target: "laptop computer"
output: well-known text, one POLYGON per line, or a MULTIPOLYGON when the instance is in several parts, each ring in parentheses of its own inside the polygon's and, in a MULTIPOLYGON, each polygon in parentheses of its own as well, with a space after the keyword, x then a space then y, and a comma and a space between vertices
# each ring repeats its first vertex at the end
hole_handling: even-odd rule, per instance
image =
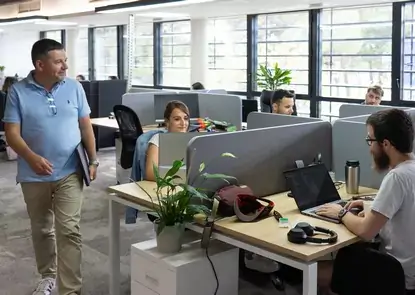
POLYGON ((285 178, 297 205, 297 206, 302 214, 335 223, 340 223, 340 220, 318 215, 315 213, 320 206, 329 203, 336 203, 344 206, 347 202, 341 199, 334 183, 330 176, 328 171, 324 164, 315 164, 317 165, 308 166, 283 172, 285 178))

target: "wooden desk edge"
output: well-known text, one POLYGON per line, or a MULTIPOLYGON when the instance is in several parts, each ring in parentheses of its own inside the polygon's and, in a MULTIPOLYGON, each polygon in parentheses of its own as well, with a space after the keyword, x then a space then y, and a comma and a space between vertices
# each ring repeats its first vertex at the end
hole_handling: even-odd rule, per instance
MULTIPOLYGON (((257 247, 265 249, 280 255, 287 255, 293 258, 301 260, 303 262, 309 262, 317 260, 323 257, 340 249, 355 243, 361 239, 356 236, 353 238, 342 241, 325 248, 312 254, 308 255, 288 249, 278 246, 280 245, 265 243, 258 247, 256 239, 246 235, 244 238, 239 240, 242 242, 248 243, 257 247)), ((139 198, 132 197, 128 194, 121 191, 115 186, 107 187, 107 191, 118 194, 117 196, 123 199, 131 202, 137 205, 149 208, 150 210, 153 206, 153 202, 139 198)), ((215 224, 215 231, 226 236, 231 238, 238 239, 238 235, 239 233, 228 228, 221 226, 219 222, 215 224)), ((305 247, 312 247, 312 244, 306 244, 305 247)), ((236 218, 234 217, 227 217, 230 218, 236 218)), ((272 216, 267 218, 273 218, 272 216)), ((319 245, 316 245, 317 248, 319 245)), ((197 224, 201 226, 201 224, 197 224)))

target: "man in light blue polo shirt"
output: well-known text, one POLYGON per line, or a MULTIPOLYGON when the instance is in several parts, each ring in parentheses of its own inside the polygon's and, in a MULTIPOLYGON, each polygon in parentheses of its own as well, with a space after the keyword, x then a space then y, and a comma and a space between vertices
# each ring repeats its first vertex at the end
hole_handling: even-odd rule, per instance
POLYGON ((66 78, 67 62, 66 54, 62 44, 50 39, 41 39, 33 45, 31 56, 35 68, 26 78, 12 86, 8 94, 3 122, 5 123, 6 139, 11 148, 19 155, 17 180, 21 185, 31 223, 32 236, 38 270, 42 278, 33 294, 38 295, 49 295, 55 286, 56 279, 60 295, 68 295, 81 294, 81 252, 82 242, 79 227, 82 200, 83 180, 80 170, 80 165, 75 147, 82 141, 90 159, 90 177, 95 180, 98 163, 96 156, 94 132, 89 118, 90 110, 83 88, 76 80, 66 78))

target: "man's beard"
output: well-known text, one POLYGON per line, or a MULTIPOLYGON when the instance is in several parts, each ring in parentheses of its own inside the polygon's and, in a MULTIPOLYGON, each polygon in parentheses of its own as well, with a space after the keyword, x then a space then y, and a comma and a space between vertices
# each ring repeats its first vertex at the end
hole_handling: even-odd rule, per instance
POLYGON ((382 149, 376 154, 372 154, 375 166, 375 168, 377 171, 382 172, 389 169, 390 164, 390 160, 387 154, 382 149))

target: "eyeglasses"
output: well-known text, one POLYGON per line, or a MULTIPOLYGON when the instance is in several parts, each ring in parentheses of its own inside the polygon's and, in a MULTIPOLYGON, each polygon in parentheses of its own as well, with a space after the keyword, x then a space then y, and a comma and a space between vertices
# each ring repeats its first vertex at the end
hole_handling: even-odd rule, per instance
POLYGON ((370 147, 374 141, 375 142, 378 140, 370 138, 368 134, 367 137, 366 136, 365 140, 370 147))
POLYGON ((54 98, 48 94, 47 99, 49 105, 49 109, 54 117, 55 116, 57 115, 57 108, 55 104, 54 98))

